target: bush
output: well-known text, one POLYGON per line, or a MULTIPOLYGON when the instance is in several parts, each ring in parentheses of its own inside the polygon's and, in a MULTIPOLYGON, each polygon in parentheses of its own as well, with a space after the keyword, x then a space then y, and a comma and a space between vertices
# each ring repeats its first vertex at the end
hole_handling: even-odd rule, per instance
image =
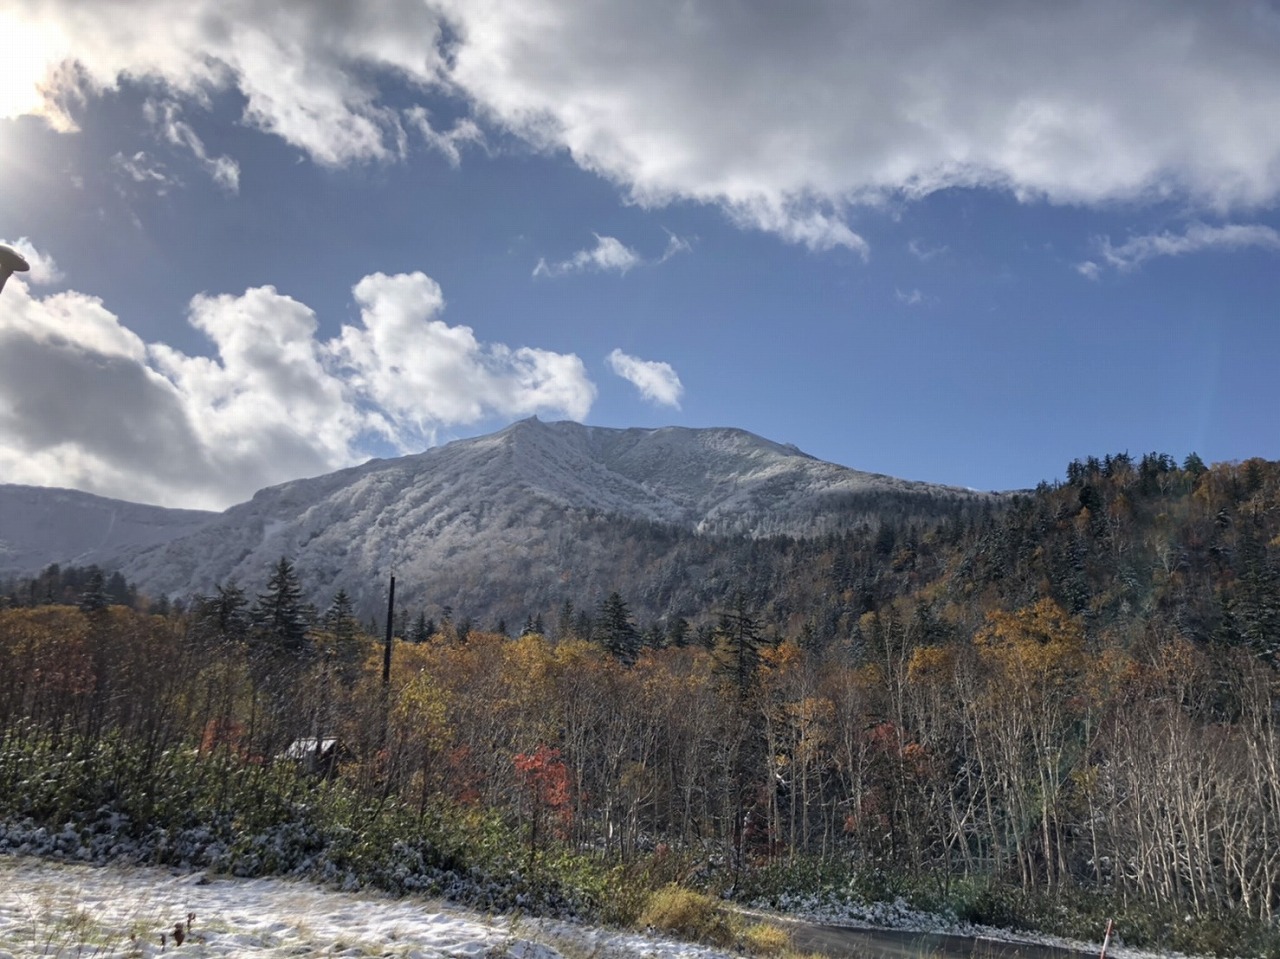
POLYGON ((779 926, 767 923, 756 923, 746 927, 741 936, 741 941, 745 950, 752 955, 767 956, 778 956, 790 949, 791 935, 779 926))
POLYGON ((730 917, 716 900, 694 891, 671 885, 652 893, 639 919, 641 925, 672 934, 681 938, 726 948, 735 945, 737 937, 730 917))

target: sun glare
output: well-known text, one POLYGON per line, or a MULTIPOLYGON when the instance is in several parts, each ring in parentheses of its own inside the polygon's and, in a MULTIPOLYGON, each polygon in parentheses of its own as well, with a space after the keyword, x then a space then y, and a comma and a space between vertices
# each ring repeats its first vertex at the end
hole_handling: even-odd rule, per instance
POLYGON ((0 119, 12 118, 26 114, 42 114, 43 99, 37 85, 47 72, 51 44, 45 31, 39 26, 25 22, 15 15, 0 13, 0 119))

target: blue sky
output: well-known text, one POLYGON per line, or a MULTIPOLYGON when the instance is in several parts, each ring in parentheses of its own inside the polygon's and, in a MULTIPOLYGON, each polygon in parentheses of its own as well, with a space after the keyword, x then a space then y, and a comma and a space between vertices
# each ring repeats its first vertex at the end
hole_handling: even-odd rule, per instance
POLYGON ((983 489, 1011 489, 1062 476, 1070 458, 1121 451, 1280 459, 1275 380, 1280 363, 1280 14, 1273 3, 1094 0, 1049 5, 843 0, 798 5, 608 0, 130 1, 0 3, 0 241, 21 249, 34 266, 0 292, 0 480, 75 488, 163 505, 224 508, 265 485, 494 430, 529 414, 605 426, 737 426, 853 468, 983 489))

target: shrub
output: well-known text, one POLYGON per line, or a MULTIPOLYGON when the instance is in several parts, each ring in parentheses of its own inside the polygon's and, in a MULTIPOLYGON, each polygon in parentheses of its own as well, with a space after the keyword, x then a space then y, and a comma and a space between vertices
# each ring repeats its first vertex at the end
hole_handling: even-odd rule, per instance
POLYGON ((791 940, 789 933, 780 926, 767 923, 755 923, 743 930, 741 937, 742 946, 749 954, 763 956, 775 956, 780 955, 789 949, 791 940))
POLYGON ((653 893, 639 919, 640 924, 686 939, 726 948, 735 945, 737 937, 730 917, 717 901, 705 895, 671 884, 653 893))

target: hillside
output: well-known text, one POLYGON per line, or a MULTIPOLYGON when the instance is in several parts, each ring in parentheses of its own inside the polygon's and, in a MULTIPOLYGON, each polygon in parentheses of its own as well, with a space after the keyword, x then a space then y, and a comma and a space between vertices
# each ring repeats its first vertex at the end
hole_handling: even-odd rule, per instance
POLYGON ((329 475, 268 488, 190 533, 136 555, 123 565, 125 574, 147 592, 181 597, 233 579, 253 589, 282 555, 292 559, 316 602, 323 605, 342 587, 366 614, 379 610, 387 576, 396 573, 404 604, 438 613, 447 606, 485 623, 549 612, 568 599, 593 604, 613 590, 623 591, 646 618, 688 612, 709 601, 708 582, 728 575, 723 560, 753 542, 779 536, 808 537, 879 524, 885 516, 935 520, 960 506, 990 502, 993 495, 895 479, 830 464, 740 430, 678 428, 613 430, 529 419, 488 436, 460 441, 400 459, 375 461, 329 475))
POLYGON ((9 484, 0 486, 0 574, 32 573, 52 563, 113 568, 138 551, 193 533, 215 518, 216 513, 193 510, 180 510, 130 503, 66 489, 44 488, 9 484))

